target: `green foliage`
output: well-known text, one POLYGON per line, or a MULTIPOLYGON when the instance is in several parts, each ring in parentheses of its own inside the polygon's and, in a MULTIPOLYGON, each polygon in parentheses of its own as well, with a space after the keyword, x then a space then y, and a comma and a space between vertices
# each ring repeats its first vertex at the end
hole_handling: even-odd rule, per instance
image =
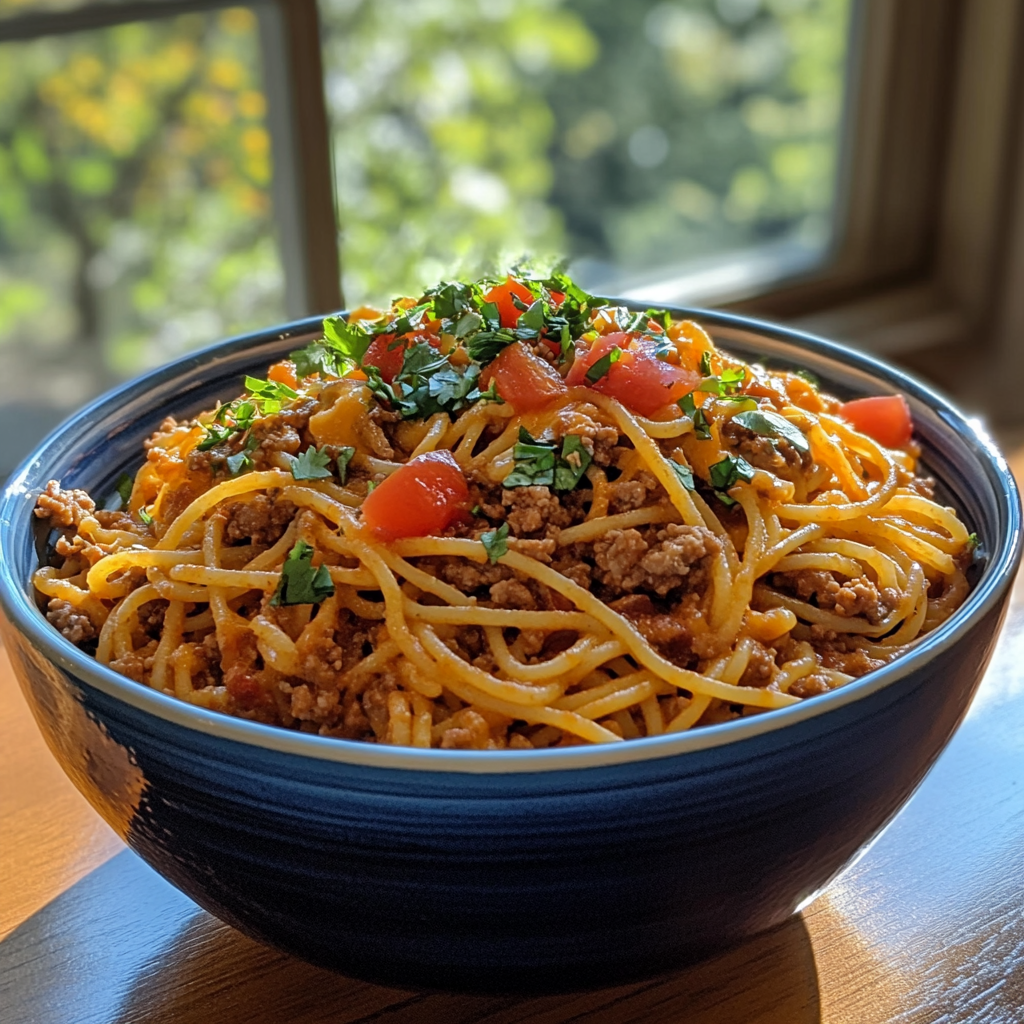
POLYGON ((323 0, 328 99, 333 113, 346 298, 351 302, 381 301, 452 273, 475 276, 526 250, 563 253, 635 271, 766 241, 792 237, 819 245, 829 236, 850 0, 525 0, 438 0, 426 5, 400 0, 323 0))
POLYGON ((127 374, 230 332, 261 326, 283 317, 282 282, 270 210, 270 151, 258 65, 258 31, 253 13, 241 8, 0 45, 0 343, 31 345, 31 361, 79 359, 98 387, 107 377, 127 374), (46 329, 39 337, 38 312, 47 310, 46 329))

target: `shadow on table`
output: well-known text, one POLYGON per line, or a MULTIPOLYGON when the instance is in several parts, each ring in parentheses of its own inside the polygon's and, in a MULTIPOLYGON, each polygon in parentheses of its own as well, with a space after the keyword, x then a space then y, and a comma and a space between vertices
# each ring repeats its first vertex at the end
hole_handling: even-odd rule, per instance
POLYGON ((689 1024, 818 1024, 820 1019, 817 974, 809 935, 800 917, 710 960, 657 979, 596 992, 526 998, 426 993, 391 989, 335 975, 259 945, 210 917, 126 850, 36 913, 0 944, 0 1023, 34 1021, 50 1024, 151 1024, 312 1024, 316 1022, 399 1024, 508 1024, 557 1024, 566 1020, 626 1024, 630 1021, 684 1020, 689 1024))

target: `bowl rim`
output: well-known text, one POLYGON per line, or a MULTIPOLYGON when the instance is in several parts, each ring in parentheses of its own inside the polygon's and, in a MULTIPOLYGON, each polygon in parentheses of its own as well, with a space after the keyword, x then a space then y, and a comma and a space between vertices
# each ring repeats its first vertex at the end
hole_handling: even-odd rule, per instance
MULTIPOLYGON (((611 766, 677 756, 734 744, 825 715, 889 687, 952 646, 977 622, 999 605, 1011 584, 1021 558, 1021 505, 1016 483, 1004 458, 979 420, 965 416, 942 396, 909 375, 868 354, 801 331, 738 314, 700 308, 664 306, 675 314, 698 320, 705 325, 756 334, 787 344, 796 352, 807 351, 836 360, 918 400, 942 415, 965 445, 981 459, 994 485, 1001 484, 1006 530, 990 554, 983 576, 961 607, 906 654, 832 692, 761 715, 689 731, 610 744, 529 751, 472 751, 408 748, 313 735, 237 718, 192 705, 121 676, 67 641, 46 620, 30 597, 30 590, 11 573, 11 559, 0 557, 0 604, 7 618, 6 627, 21 634, 41 656, 81 682, 138 710, 207 736, 324 762, 374 768, 447 773, 499 774, 562 771, 611 766)), ((250 346, 301 337, 320 330, 322 317, 311 317, 252 333, 231 337, 187 354, 104 393, 53 429, 17 467, 0 497, 0 556, 13 529, 12 512, 22 513, 29 493, 28 478, 50 449, 84 423, 98 418, 127 396, 136 396, 179 375, 250 346)), ((645 304, 611 299, 622 304, 645 308, 645 304)))

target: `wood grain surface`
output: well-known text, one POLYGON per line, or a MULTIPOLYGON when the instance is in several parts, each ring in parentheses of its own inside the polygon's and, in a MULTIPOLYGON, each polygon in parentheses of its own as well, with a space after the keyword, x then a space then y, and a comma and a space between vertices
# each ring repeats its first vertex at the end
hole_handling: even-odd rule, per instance
MULTIPOLYGON (((394 1024, 562 1024, 566 1022, 750 1024, 1020 1024, 1024 1019, 1024 584, 1018 579, 1008 621, 985 680, 964 724, 912 800, 870 850, 806 910, 783 926, 711 960, 650 982, 589 993, 524 999, 453 995, 388 989, 330 974, 258 945, 211 917, 164 881, 121 844, 66 780, 40 737, 0 650, 0 1022, 6 1024, 142 1024, 313 1024, 319 1022, 394 1024)), ((1024 449, 1013 459, 1020 480, 1024 449)))

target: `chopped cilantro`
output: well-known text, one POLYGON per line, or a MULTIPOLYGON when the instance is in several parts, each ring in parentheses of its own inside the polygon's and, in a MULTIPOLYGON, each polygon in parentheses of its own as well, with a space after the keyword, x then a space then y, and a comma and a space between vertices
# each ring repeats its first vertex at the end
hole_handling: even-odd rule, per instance
POLYGON ((491 564, 496 564, 508 551, 507 539, 509 534, 509 527, 507 523, 503 523, 498 529, 483 533, 480 538, 481 542, 487 553, 488 559, 491 564))
POLYGON ((701 355, 700 364, 700 371, 703 377, 710 377, 712 373, 711 358, 710 351, 705 350, 701 355))
POLYGON ((669 464, 672 469, 685 489, 691 491, 695 491, 695 483, 693 473, 690 467, 684 465, 673 460, 669 460, 669 464))
POLYGON ((451 333, 456 339, 461 339, 481 329, 484 325, 484 318, 479 314, 471 310, 463 313, 459 319, 453 323, 451 333))
POLYGON ((556 457, 555 445, 537 441, 521 426, 519 434, 520 441, 513 447, 514 469, 503 481, 504 488, 513 488, 523 486, 553 486, 556 457))
POLYGON ((677 349, 671 340, 666 335, 647 335, 647 339, 654 342, 654 348, 653 353, 657 359, 664 361, 671 361, 670 358, 677 353, 677 349))
POLYGON ((331 477, 331 471, 327 468, 330 462, 330 455, 322 449, 317 449, 312 445, 297 456, 288 456, 292 475, 295 480, 304 480, 323 479, 331 477))
POLYGON ((710 426, 705 414, 702 409, 696 406, 692 393, 688 393, 678 400, 678 404, 682 411, 692 420, 695 430, 695 437, 699 440, 707 440, 711 438, 710 426))
POLYGON ((744 380, 746 371, 741 368, 724 370, 720 375, 707 377, 702 381, 697 390, 715 395, 719 397, 726 397, 734 394, 744 380))
POLYGON ((371 480, 367 482, 367 487, 366 494, 368 495, 380 485, 378 481, 371 480))
POLYGON ((532 340, 528 337, 524 337, 525 332, 532 332, 532 338, 538 337, 545 324, 545 318, 547 311, 546 305, 542 299, 537 299, 520 315, 516 327, 516 332, 521 340, 532 340))
POLYGON ((123 472, 118 479, 116 486, 116 493, 120 496, 122 508, 126 508, 129 504, 134 483, 134 479, 128 474, 123 472))
POLYGON ((754 469, 746 460, 739 456, 726 456, 723 460, 711 466, 709 470, 710 482, 715 489, 725 492, 740 480, 749 481, 753 480, 754 469))
POLYGON ((547 486, 557 490, 570 491, 577 486, 592 461, 592 457, 578 435, 564 435, 560 453, 554 443, 538 442, 524 428, 520 428, 520 441, 513 448, 515 463, 514 470, 503 480, 503 487, 510 488, 525 486, 547 486))
POLYGON ((490 362, 507 346, 517 340, 515 332, 508 329, 501 328, 492 330, 481 331, 473 335, 467 340, 466 349, 471 359, 485 365, 490 362))
POLYGON ((283 565, 279 584, 270 602, 271 606, 315 604, 334 594, 334 587, 328 567, 322 564, 314 569, 312 565, 313 548, 303 540, 298 540, 289 553, 283 565))
POLYGON ((666 310, 647 309, 644 315, 648 320, 652 320, 659 324, 666 331, 671 327, 672 321, 672 317, 670 312, 666 310))
POLYGON ((225 459, 225 464, 231 476, 235 476, 239 475, 243 468, 249 468, 253 464, 251 456, 254 451, 258 448, 260 443, 258 439, 250 435, 244 447, 234 454, 225 459))
POLYGON ((426 418, 440 412, 455 414, 479 400, 503 402, 493 385, 482 393, 477 384, 482 369, 476 361, 463 369, 453 365, 447 357, 425 342, 419 342, 406 348, 401 369, 390 385, 384 381, 376 367, 370 366, 364 367, 369 377, 367 385, 379 400, 398 411, 403 419, 426 418))
POLYGON ((470 514, 474 516, 480 516, 482 511, 480 505, 476 503, 470 510, 470 514))
POLYGON ((251 393, 251 401, 263 415, 270 415, 279 412, 285 402, 298 398, 298 394, 294 390, 283 383, 251 377, 247 375, 245 379, 245 388, 251 393))
POLYGON ((472 295, 472 286, 461 282, 442 282, 437 288, 427 292, 423 298, 432 301, 433 310, 435 318, 452 320, 469 309, 472 295))
POLYGON ((554 476, 554 490, 570 491, 576 487, 592 461, 592 456, 583 445, 581 437, 569 434, 564 436, 560 456, 555 465, 554 476))
POLYGON ((612 365, 620 360, 622 355, 622 349, 615 345, 611 350, 594 362, 586 372, 586 379, 592 384, 597 382, 609 372, 612 365))
POLYGON ((360 363, 373 339, 373 335, 359 324, 347 322, 341 315, 325 318, 323 322, 323 336, 303 348, 291 352, 288 357, 295 362, 297 377, 302 378, 318 372, 323 376, 342 376, 348 365, 360 363))
POLYGON ((797 450, 805 453, 809 451, 809 444, 804 434, 796 425, 777 413, 769 410, 743 411, 733 417, 733 421, 758 435, 784 440, 790 443, 797 450))
POLYGON ((741 394, 723 395, 719 396, 719 400, 731 403, 740 411, 744 412, 757 410, 758 406, 756 400, 749 395, 741 394))
POLYGON ((816 389, 820 387, 820 380, 815 374, 805 369, 800 369, 795 371, 795 375, 803 379, 813 387, 816 389))
POLYGON ((349 446, 343 446, 337 449, 337 453, 335 459, 338 477, 341 484, 346 483, 347 477, 348 466, 356 452, 356 448, 349 446))

